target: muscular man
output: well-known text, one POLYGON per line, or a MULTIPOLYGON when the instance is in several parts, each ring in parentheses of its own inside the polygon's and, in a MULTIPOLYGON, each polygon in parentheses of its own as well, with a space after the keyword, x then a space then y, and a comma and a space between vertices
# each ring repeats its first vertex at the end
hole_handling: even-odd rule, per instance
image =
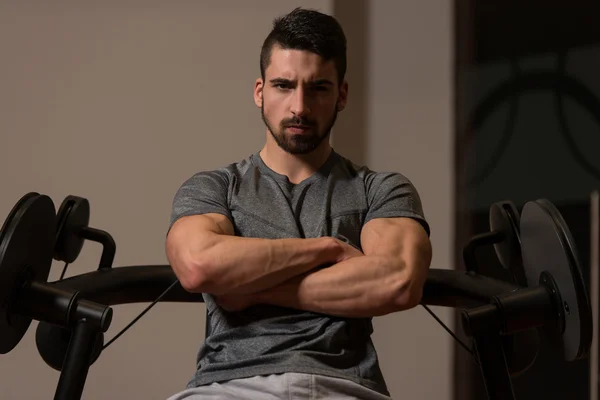
POLYGON ((299 398, 390 399, 372 340, 372 317, 409 309, 419 304, 431 258, 429 230, 415 186, 402 174, 377 172, 356 164, 335 152, 328 140, 338 112, 343 110, 347 101, 346 62, 346 38, 335 18, 312 10, 297 9, 276 20, 260 54, 261 77, 255 82, 254 97, 267 129, 265 146, 245 159, 215 170, 199 172, 185 181, 174 197, 171 225, 166 244, 168 259, 185 290, 203 294, 208 312, 209 334, 197 355, 197 371, 186 389, 170 399, 294 399, 299 398))

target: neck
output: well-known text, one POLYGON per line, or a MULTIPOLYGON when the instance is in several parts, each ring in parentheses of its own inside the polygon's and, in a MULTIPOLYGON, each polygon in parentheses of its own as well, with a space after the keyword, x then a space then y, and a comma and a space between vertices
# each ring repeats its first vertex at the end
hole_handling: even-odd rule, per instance
POLYGON ((291 183, 297 184, 311 176, 325 163, 331 154, 332 150, 328 140, 323 140, 320 145, 311 152, 307 154, 291 154, 286 152, 280 148, 267 131, 267 140, 265 145, 259 153, 264 163, 271 169, 279 174, 287 176, 291 183))

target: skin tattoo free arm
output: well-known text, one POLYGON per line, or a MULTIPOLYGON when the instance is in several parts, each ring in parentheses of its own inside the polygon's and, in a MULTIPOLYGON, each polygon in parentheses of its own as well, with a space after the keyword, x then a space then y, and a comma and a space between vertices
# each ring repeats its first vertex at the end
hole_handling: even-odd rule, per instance
POLYGON ((185 290, 195 293, 209 293, 215 295, 243 295, 263 291, 322 265, 341 262, 355 254, 354 248, 334 238, 328 237, 309 239, 265 239, 234 236, 234 230, 229 218, 219 214, 206 214, 193 216, 183 217, 174 224, 167 237, 166 249, 168 258, 175 273, 185 290))
POLYGON ((230 311, 241 310, 251 305, 260 303, 277 305, 342 317, 371 317, 409 309, 419 304, 432 257, 432 251, 429 239, 424 229, 417 221, 407 218, 373 219, 365 225, 361 233, 361 239, 364 255, 357 250, 355 255, 330 267, 303 274, 267 290, 245 296, 227 295, 218 297, 219 305, 230 311))

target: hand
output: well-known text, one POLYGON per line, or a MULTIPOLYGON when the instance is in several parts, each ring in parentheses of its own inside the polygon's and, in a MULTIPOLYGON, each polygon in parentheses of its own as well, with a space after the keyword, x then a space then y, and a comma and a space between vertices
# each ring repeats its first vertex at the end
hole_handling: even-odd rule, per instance
POLYGON ((231 312, 242 311, 258 303, 255 297, 251 294, 244 294, 240 295, 236 294, 237 295, 227 295, 215 296, 217 304, 226 311, 231 312))
POLYGON ((339 238, 334 238, 338 243, 341 249, 341 251, 336 260, 336 262, 340 262, 352 258, 360 256, 365 256, 359 249, 348 243, 343 240, 337 239, 339 238))

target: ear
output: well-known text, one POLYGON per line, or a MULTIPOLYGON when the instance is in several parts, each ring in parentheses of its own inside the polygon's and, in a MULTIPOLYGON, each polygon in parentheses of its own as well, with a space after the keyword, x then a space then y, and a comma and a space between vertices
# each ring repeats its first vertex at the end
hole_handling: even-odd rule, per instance
POLYGON ((343 110, 346 107, 348 95, 348 83, 345 79, 339 89, 339 96, 337 104, 337 111, 339 112, 343 110))
POLYGON ((257 107, 262 107, 263 99, 263 90, 264 86, 262 78, 258 78, 255 82, 254 90, 253 94, 254 96, 254 100, 257 107))

